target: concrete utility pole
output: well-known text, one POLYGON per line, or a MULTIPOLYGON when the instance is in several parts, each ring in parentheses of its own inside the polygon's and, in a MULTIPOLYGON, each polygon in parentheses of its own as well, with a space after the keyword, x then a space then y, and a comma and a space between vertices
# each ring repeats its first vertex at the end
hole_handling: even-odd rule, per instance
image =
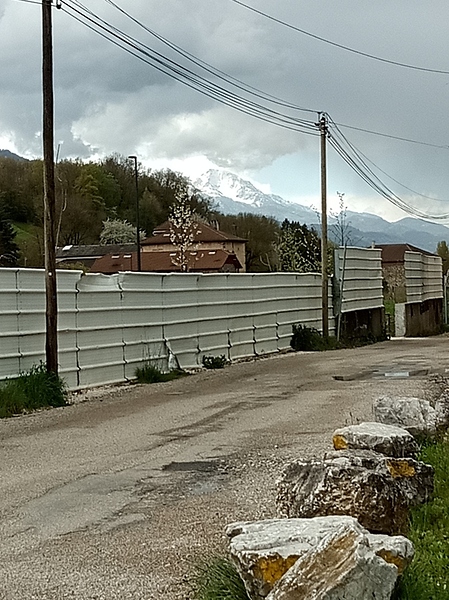
POLYGON ((136 221, 137 237, 136 241, 137 245, 137 271, 140 272, 141 270, 141 252, 140 233, 139 200, 138 177, 138 169, 137 156, 132 155, 128 157, 128 158, 134 161, 134 173, 135 181, 136 203, 136 221))
POLYGON ((329 335, 328 312, 328 283, 327 260, 328 243, 327 220, 327 169, 326 154, 327 120, 325 114, 321 114, 319 123, 321 146, 321 252, 322 274, 322 334, 325 339, 329 335))
POLYGON ((52 0, 42 0, 42 79, 43 101, 43 156, 44 214, 45 273, 46 295, 46 366, 48 372, 58 373, 57 305, 57 292, 55 246, 55 180, 54 157, 54 114, 53 91, 53 53, 52 30, 52 0))

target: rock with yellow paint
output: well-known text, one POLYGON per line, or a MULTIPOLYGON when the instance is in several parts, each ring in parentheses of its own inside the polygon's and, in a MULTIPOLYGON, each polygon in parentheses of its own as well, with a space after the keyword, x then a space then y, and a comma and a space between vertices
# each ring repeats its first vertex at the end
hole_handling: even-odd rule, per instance
POLYGON ((371 532, 392 535, 405 532, 411 507, 429 500, 433 492, 433 468, 429 465, 408 457, 402 458, 388 457, 370 450, 342 450, 329 453, 322 459, 302 460, 294 461, 286 465, 277 482, 276 503, 278 517, 312 517, 330 515, 349 515, 357 518, 362 525, 371 532))
POLYGON ((372 450, 388 456, 397 457, 413 457, 417 455, 419 447, 413 436, 406 430, 396 426, 373 422, 365 422, 357 425, 353 425, 341 428, 336 430, 333 435, 333 442, 335 450, 358 449, 372 450))
POLYGON ((308 519, 296 518, 237 523, 228 526, 227 533, 230 539, 230 553, 239 571, 251 600, 286 600, 314 598, 344 598, 358 600, 369 597, 381 600, 391 597, 380 593, 391 593, 398 574, 406 568, 413 558, 413 545, 407 538, 400 536, 390 536, 370 534, 351 516, 328 516, 308 519), (354 595, 315 595, 332 590, 334 594, 340 589, 346 594, 355 585, 354 595))

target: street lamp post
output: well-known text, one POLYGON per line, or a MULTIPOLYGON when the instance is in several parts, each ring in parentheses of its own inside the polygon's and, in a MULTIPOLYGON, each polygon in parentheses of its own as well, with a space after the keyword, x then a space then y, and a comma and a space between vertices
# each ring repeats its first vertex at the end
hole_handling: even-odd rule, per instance
POLYGON ((136 194, 136 214, 137 244, 137 271, 140 272, 141 270, 141 255, 140 232, 139 207, 139 201, 138 178, 138 171, 137 156, 131 154, 128 158, 134 161, 135 190, 136 194))

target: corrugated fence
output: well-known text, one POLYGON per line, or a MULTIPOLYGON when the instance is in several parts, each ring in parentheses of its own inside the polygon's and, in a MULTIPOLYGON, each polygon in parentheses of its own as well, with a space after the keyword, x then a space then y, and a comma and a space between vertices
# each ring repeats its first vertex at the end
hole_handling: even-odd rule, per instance
POLYGON ((424 255, 419 253, 407 251, 405 255, 406 303, 419 303, 428 300, 438 298, 443 298, 442 260, 439 256, 424 255))
MULTIPOLYGON (((220 356, 235 359, 277 352, 289 347, 293 324, 299 323, 321 329, 321 276, 317 274, 276 273, 252 274, 176 274, 122 273, 111 276, 92 274, 83 275, 80 271, 58 271, 59 354, 60 372, 71 389, 101 384, 125 381, 134 377, 135 369, 148 361, 154 361, 162 368, 172 367, 191 368, 201 366, 203 356, 220 356)), ((0 380, 27 370, 45 358, 45 283, 43 270, 2 268, 0 272, 0 380)), ((383 307, 380 249, 342 248, 337 251, 335 288, 342 299, 341 307, 342 313, 383 307)), ((406 253, 407 302, 442 297, 441 266, 439 258, 406 253)), ((334 312, 330 288, 329 303, 330 330, 334 330, 334 312)))
MULTIPOLYGON (((300 323, 319 328, 321 323, 321 278, 319 274, 272 273, 266 274, 178 274, 124 273, 111 276, 92 274, 84 275, 77 271, 58 271, 59 351, 60 371, 71 389, 121 381, 133 378, 136 367, 149 360, 156 361, 162 368, 175 365, 185 368, 200 367, 204 355, 224 355, 230 359, 248 357, 280 351, 288 347, 293 324, 300 323)), ((10 377, 33 366, 45 358, 45 288, 43 271, 30 269, 0 269, 0 380, 10 377)), ((332 313, 329 326, 334 326, 332 313)))
POLYGON ((382 307, 383 303, 381 249, 368 249, 353 247, 338 248, 335 253, 336 296, 340 298, 341 306, 341 312, 345 313, 382 307))

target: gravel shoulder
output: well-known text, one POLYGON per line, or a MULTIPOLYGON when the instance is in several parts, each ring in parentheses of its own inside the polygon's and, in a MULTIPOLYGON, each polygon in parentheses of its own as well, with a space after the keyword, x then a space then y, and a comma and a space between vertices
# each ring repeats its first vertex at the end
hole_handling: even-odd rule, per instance
POLYGON ((449 339, 445 336, 415 340, 394 340, 364 348, 323 353, 292 353, 232 365, 221 371, 200 372, 190 377, 163 384, 122 386, 88 391, 75 395, 72 406, 0 421, 0 498, 0 598, 6 600, 117 599, 178 600, 190 598, 188 580, 193 562, 210 553, 226 552, 224 529, 229 522, 274 517, 274 484, 283 464, 292 458, 319 455, 331 448, 331 434, 336 427, 371 419, 372 400, 382 393, 425 397, 438 392, 436 373, 444 376, 449 365, 449 339))

